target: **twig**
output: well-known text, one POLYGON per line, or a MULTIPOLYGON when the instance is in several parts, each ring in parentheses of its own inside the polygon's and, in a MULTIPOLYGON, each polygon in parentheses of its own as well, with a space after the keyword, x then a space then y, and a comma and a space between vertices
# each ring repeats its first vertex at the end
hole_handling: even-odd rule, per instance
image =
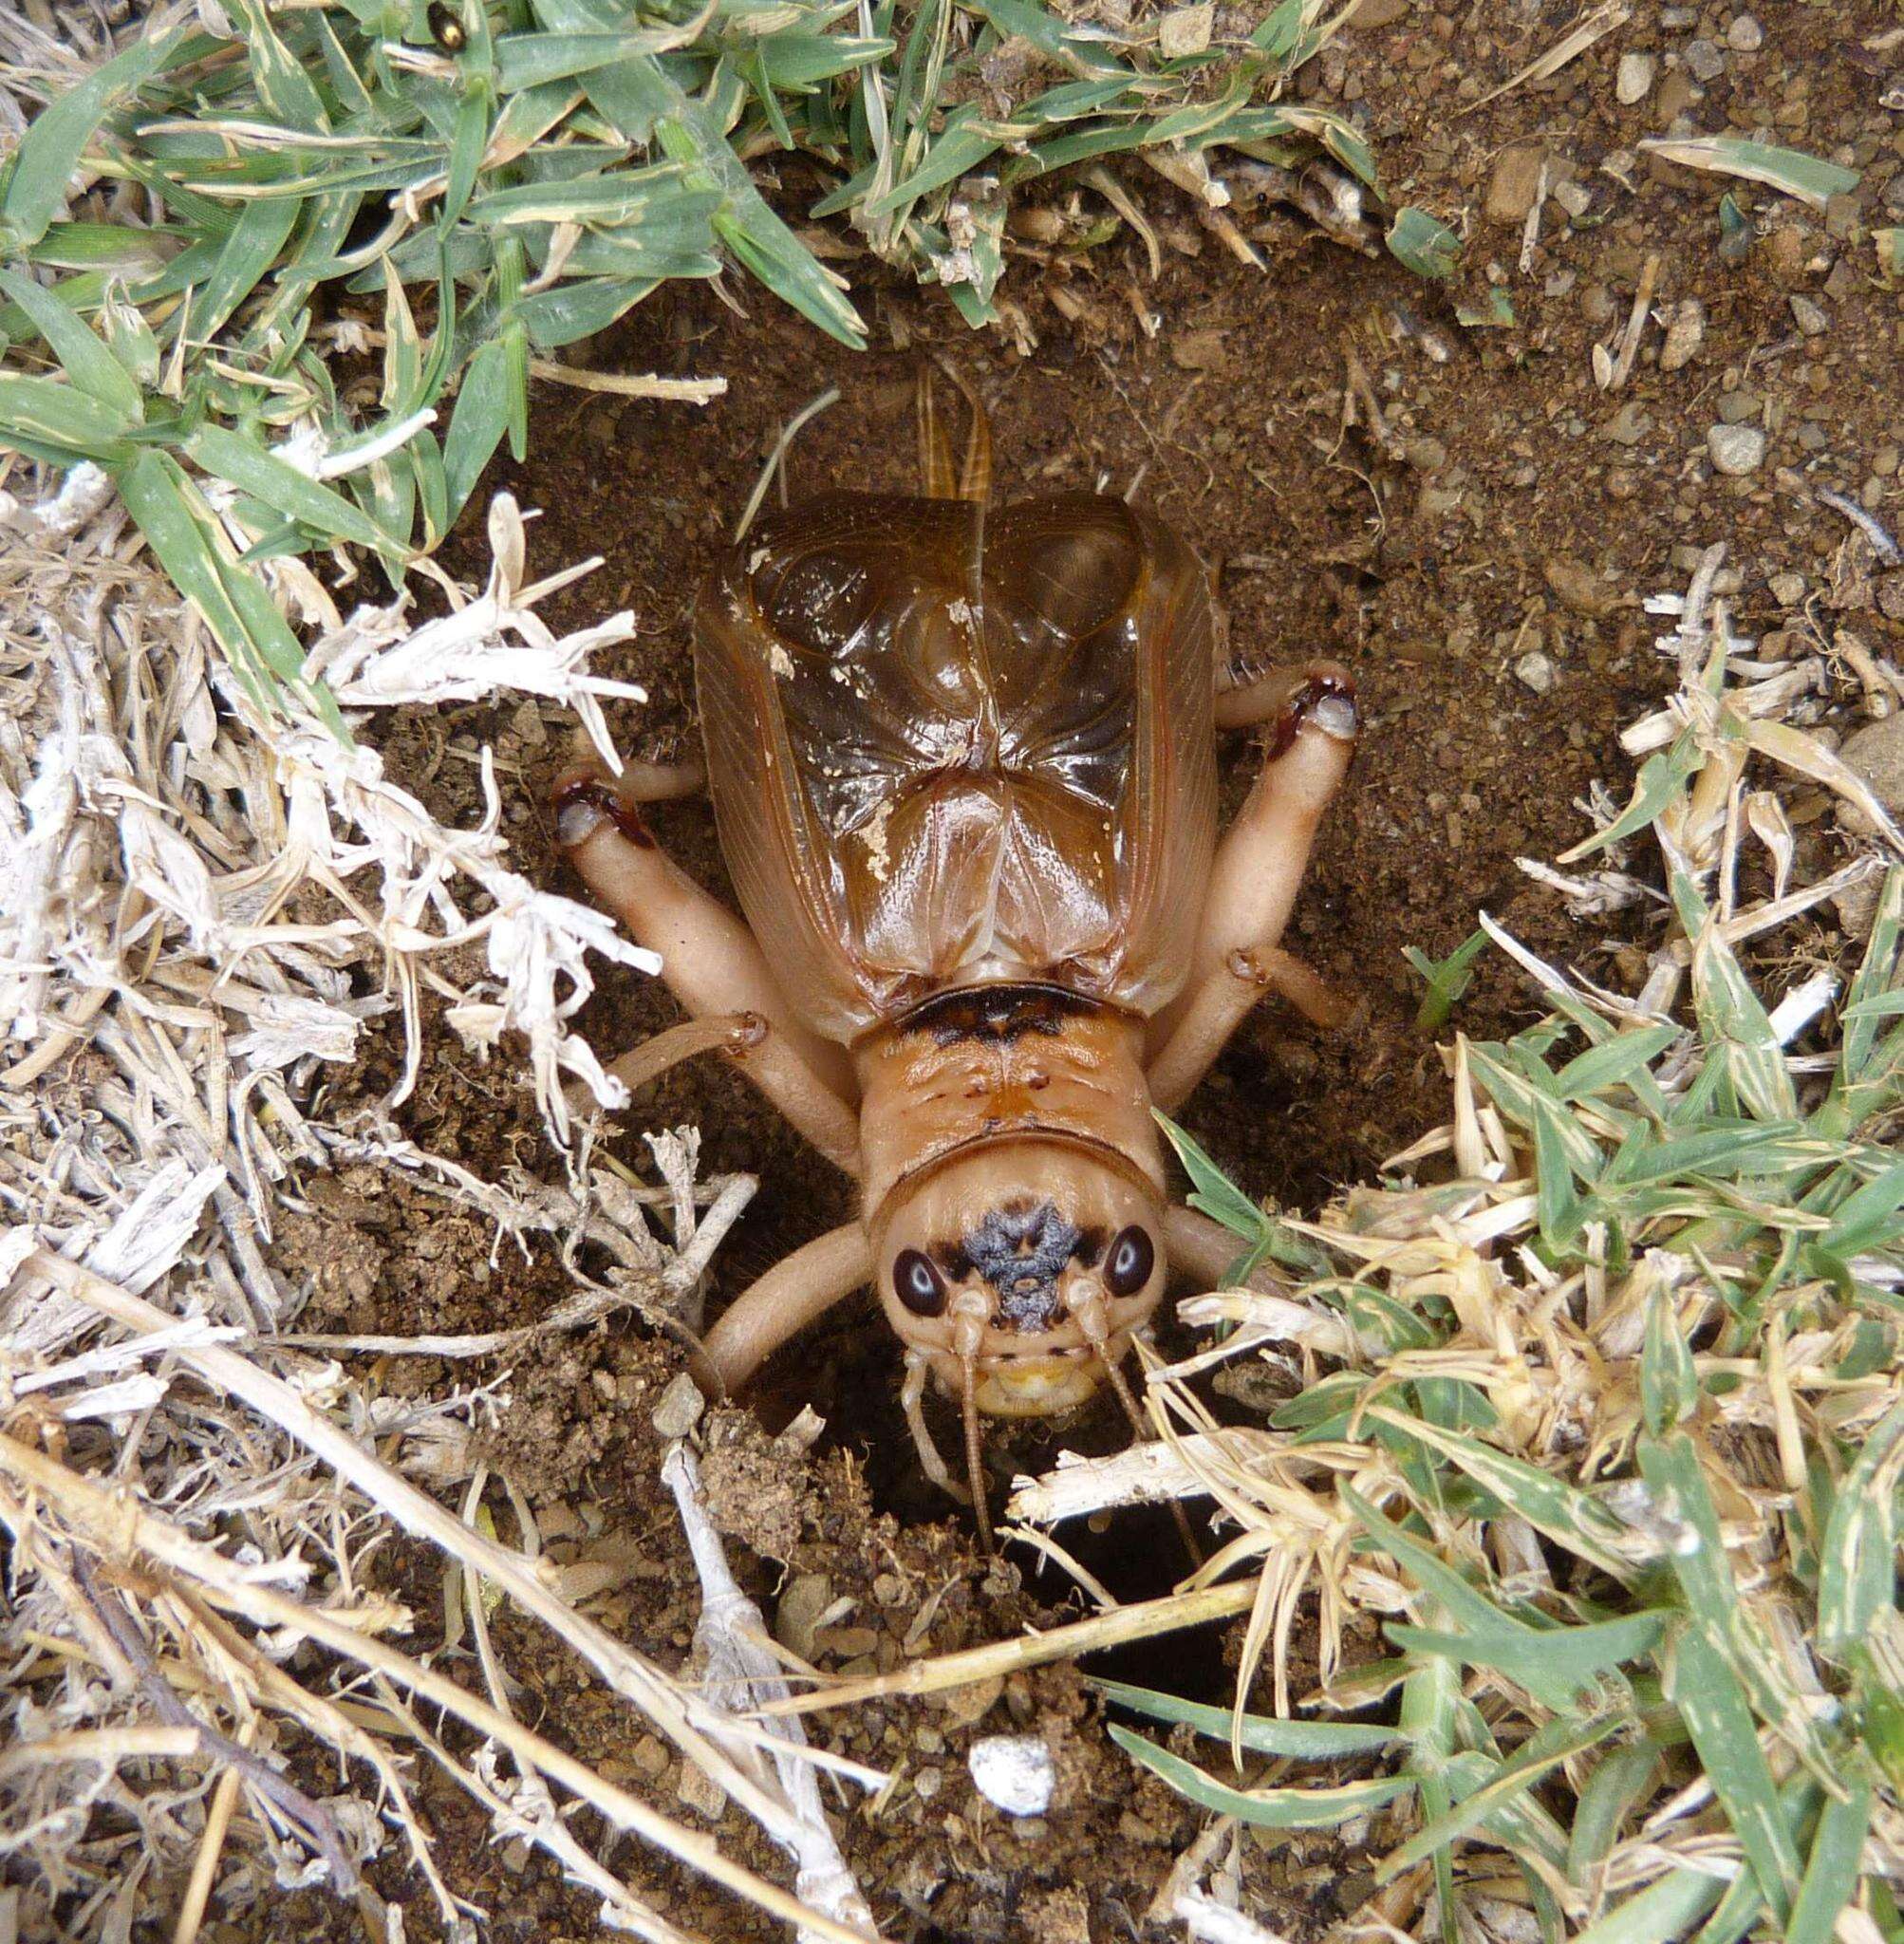
MULTIPOLYGON (((306 1447, 373 1501, 396 1524, 477 1569, 584 1656, 614 1691, 631 1701, 763 1824, 778 1820, 779 1806, 700 1731, 703 1719, 719 1731, 731 1726, 658 1669, 563 1601, 536 1568, 536 1564, 474 1529, 368 1452, 309 1406, 294 1389, 232 1351, 215 1347, 183 1350, 178 1355, 217 1389, 240 1399, 306 1447)), ((64 1259, 40 1250, 23 1265, 23 1273, 41 1275, 128 1327, 147 1332, 173 1322, 163 1312, 64 1259)))
POLYGON ((627 397, 704 404, 725 394, 729 384, 725 377, 678 379, 656 375, 596 372, 547 359, 532 358, 529 365, 531 376, 578 389, 627 397))
MULTIPOLYGON (((786 1698, 790 1692, 777 1660, 761 1643, 767 1630, 761 1614, 734 1579, 720 1538, 702 1505, 698 1463, 685 1442, 676 1442, 663 1461, 661 1476, 673 1493, 702 1590, 702 1611, 695 1630, 695 1645, 703 1662, 703 1692, 733 1712, 786 1698)), ((872 1916, 825 1818, 814 1766, 800 1757, 806 1739, 797 1720, 772 1753, 773 1766, 789 1812, 781 1827, 770 1831, 796 1860, 796 1893, 805 1903, 843 1924, 872 1931, 872 1916)), ((758 1751, 743 1745, 732 1750, 736 1760, 759 1768, 758 1751)))
MULTIPOLYGON (((867 1934, 847 1928, 802 1906, 793 1896, 731 1860, 713 1840, 676 1822, 443 1675, 352 1625, 346 1617, 298 1602, 263 1584, 219 1553, 15 1438, 0 1433, 0 1467, 37 1490, 101 1544, 141 1552, 160 1566, 195 1581, 213 1604, 244 1617, 254 1625, 308 1637, 385 1677, 425 1701, 449 1710, 475 1730, 522 1751, 534 1765, 609 1819, 778 1917, 814 1929, 831 1944, 868 1944, 867 1934)), ((735 1795, 733 1766, 703 1742, 706 1761, 719 1763, 718 1775, 735 1795)))
POLYGON ((1556 73, 1632 15, 1632 8, 1627 0, 1610 0, 1580 21, 1549 49, 1488 93, 1460 109, 1457 117, 1468 115, 1529 81, 1544 79, 1556 73))
POLYGON ((1658 252, 1649 252, 1643 262, 1618 358, 1615 364, 1608 388, 1617 390, 1624 386, 1633 366, 1644 333, 1662 262, 1658 252))
POLYGON ((744 538, 780 469, 794 438, 808 422, 837 402, 841 395, 839 387, 832 385, 811 401, 784 425, 737 524, 734 538, 736 546, 744 538))
POLYGON ((84 1598, 136 1673, 140 1689, 166 1725, 194 1729, 198 1739, 198 1752, 226 1766, 286 1818, 325 1863, 334 1887, 344 1896, 354 1896, 360 1880, 332 1814, 249 1749, 196 1716, 159 1673, 147 1646, 116 1597, 100 1590, 84 1556, 76 1549, 72 1557, 73 1575, 84 1598))
POLYGON ((1879 556, 1886 564, 1895 565, 1904 558, 1897 544, 1884 526, 1861 505, 1831 488, 1816 487, 1813 495, 1819 501, 1842 514, 1863 532, 1879 556))
POLYGON ((871 1699, 935 1692, 1229 1617, 1248 1609, 1256 1597, 1256 1581, 1225 1583, 1129 1606, 1046 1632, 915 1662, 887 1674, 847 1681, 802 1695, 793 1695, 760 1706, 759 1713, 773 1718, 854 1705, 871 1699))

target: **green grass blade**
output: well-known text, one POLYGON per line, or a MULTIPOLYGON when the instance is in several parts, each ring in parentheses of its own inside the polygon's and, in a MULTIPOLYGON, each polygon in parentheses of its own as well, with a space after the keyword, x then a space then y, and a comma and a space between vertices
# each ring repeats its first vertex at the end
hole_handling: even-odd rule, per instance
POLYGON ((1591 1692, 1600 1678, 1623 1664, 1652 1653, 1664 1636, 1669 1618, 1663 1611, 1650 1611, 1586 1625, 1558 1628, 1523 1637, 1495 1634, 1485 1637, 1429 1630, 1397 1622, 1385 1622, 1384 1633, 1394 1645, 1411 1653, 1444 1654, 1463 1664, 1496 1669, 1531 1692, 1551 1689, 1555 1682, 1570 1685, 1575 1696, 1591 1692))
POLYGON ((1863 1849, 1871 1824, 1875 1800, 1874 1785, 1865 1777, 1848 1781, 1843 1799, 1827 1799, 1820 1816, 1805 1872, 1785 1936, 1785 1944, 1831 1944, 1839 1916, 1857 1893, 1863 1849))
POLYGON ((1904 1403, 1898 1403, 1870 1430, 1836 1498, 1820 1553, 1818 1640, 1820 1653, 1839 1661, 1863 1645, 1879 1614, 1895 1600, 1895 1555, 1899 1539, 1897 1495, 1900 1474, 1904 1472, 1904 1403))
POLYGON ((1700 1871, 1682 1869, 1673 1872, 1614 1907, 1579 1933, 1573 1944, 1671 1944, 1686 1937, 1697 1920, 1720 1902, 1727 1885, 1721 1879, 1700 1871))
POLYGON ((70 183, 93 134, 116 103, 172 65, 209 45, 202 37, 177 30, 158 38, 140 38, 73 85, 58 93, 35 118, 19 143, 0 189, 0 246, 21 251, 38 242, 64 205, 70 183))
POLYGON ((271 671, 232 600, 213 545, 196 513, 182 474, 169 455, 150 449, 139 453, 116 474, 116 484, 152 550, 179 591, 196 607, 253 701, 268 714, 275 712, 271 671))
POLYGON ((1718 1524, 1690 1441, 1682 1434, 1670 1441, 1642 1439, 1639 1453, 1644 1477, 1661 1505, 1696 1532, 1698 1544, 1672 1552, 1671 1561, 1690 1610, 1687 1625, 1669 1649, 1668 1695, 1682 1715, 1716 1795, 1734 1827, 1768 1904, 1781 1918, 1787 1916, 1801 1876, 1799 1854, 1759 1739, 1754 1717, 1731 1654, 1719 1644, 1739 1597, 1725 1559, 1718 1524))
POLYGON ((286 245, 299 214, 300 203, 287 199, 251 202, 243 209, 221 249, 207 279, 196 291, 188 311, 180 311, 181 318, 188 316, 191 335, 201 342, 213 338, 256 288, 286 245))
POLYGON ((443 464, 449 498, 449 518, 453 521, 470 496, 482 471, 503 439, 510 422, 510 356, 500 337, 480 346, 466 367, 443 448, 443 464))
POLYGON ((1548 1723, 1505 1762, 1489 1765, 1491 1771, 1479 1786, 1460 1791, 1460 1799, 1446 1812, 1432 1819, 1377 1866, 1376 1880, 1385 1882, 1459 1839, 1531 1789, 1563 1763, 1597 1746, 1620 1725, 1612 1716, 1578 1720, 1561 1717, 1548 1723))
POLYGON ((1415 947, 1404 947, 1404 955, 1410 966, 1425 980, 1428 988, 1418 1009, 1414 1022, 1417 1031, 1429 1035, 1437 1033, 1449 1018, 1453 1008, 1471 982, 1473 964, 1488 944, 1486 931, 1478 928, 1446 958, 1436 962, 1415 947))
POLYGON ((1651 825, 1672 800, 1679 796, 1693 775, 1703 768, 1706 758, 1692 731, 1688 729, 1666 750, 1650 757, 1640 768, 1633 794, 1625 809, 1601 832, 1562 853, 1559 861, 1563 864, 1575 862, 1634 834, 1651 825))
POLYGON ((1263 1242, 1270 1224, 1268 1215, 1230 1182, 1203 1147, 1187 1131, 1159 1112, 1153 1114, 1164 1131, 1192 1184, 1189 1206, 1216 1221, 1252 1245, 1263 1242))
POLYGON ((0 288, 25 311, 78 390, 120 416, 122 430, 141 422, 144 415, 140 389, 122 364, 94 331, 60 299, 31 278, 15 271, 0 269, 0 288))
POLYGON ((344 542, 364 546, 391 558, 401 558, 403 549, 355 505, 328 486, 312 479, 238 434, 206 422, 186 440, 182 449, 197 465, 315 533, 326 545, 344 542))
POLYGON ((1656 1437, 1664 1436, 1695 1411, 1699 1394, 1696 1372, 1689 1347, 1681 1334, 1671 1298, 1663 1287, 1655 1285, 1649 1298, 1640 1374, 1642 1412, 1649 1430, 1656 1437))
MULTIPOLYGON (((1407 1770, 1419 1784, 1421 1815, 1432 1821, 1447 1815, 1453 1800, 1449 1769, 1458 1759, 1454 1751, 1461 1695, 1460 1674, 1452 1662, 1439 1658, 1415 1663, 1403 1685, 1399 1719, 1412 1745, 1407 1770)), ((1432 1861, 1442 1944, 1459 1944, 1461 1930, 1450 1847, 1444 1843, 1433 1848, 1432 1861)), ((1424 1617, 1439 1624, 1446 1617, 1442 1604, 1431 1598, 1423 1603, 1424 1617)))
POLYGON ((129 422, 121 411, 73 386, 50 378, 0 372, 0 439, 53 451, 71 458, 88 458, 110 464, 127 451, 123 438, 129 422))
POLYGON ((1188 1725, 1201 1733, 1227 1745, 1237 1725, 1241 1746, 1256 1752, 1301 1760, 1323 1761, 1380 1753, 1404 1746, 1407 1738, 1397 1729, 1372 1724, 1285 1720, 1245 1712, 1239 1723, 1229 1709, 1196 1703, 1152 1690, 1116 1681, 1099 1679, 1092 1682, 1109 1702, 1169 1725, 1188 1725))
POLYGON ((1595 1499, 1550 1473, 1480 1441, 1378 1406, 1369 1413, 1418 1440, 1453 1464, 1535 1528, 1619 1580, 1631 1579, 1636 1570, 1627 1551, 1632 1537, 1618 1520, 1595 1499))
POLYGON ((1122 1725, 1111 1724, 1108 1731, 1118 1746, 1198 1804, 1258 1827, 1290 1830, 1328 1828, 1391 1803, 1416 1787, 1412 1778, 1379 1778, 1317 1788, 1272 1788, 1251 1791, 1231 1787, 1122 1725))
POLYGON ((1568 1880, 1579 1889, 1593 1890, 1596 1878, 1612 1853, 1627 1817, 1652 1791, 1659 1775, 1663 1750, 1651 1739, 1614 1748, 1597 1764, 1580 1790, 1570 1829, 1566 1871, 1568 1880))
POLYGON ((1462 247, 1458 236, 1449 227, 1417 207, 1406 206, 1398 211, 1385 239, 1390 252, 1410 271, 1426 279, 1438 281, 1450 276, 1459 264, 1462 247))

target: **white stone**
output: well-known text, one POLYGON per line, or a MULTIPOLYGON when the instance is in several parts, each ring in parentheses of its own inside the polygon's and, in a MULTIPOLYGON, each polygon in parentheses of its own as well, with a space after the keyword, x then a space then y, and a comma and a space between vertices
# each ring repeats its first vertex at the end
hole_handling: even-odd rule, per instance
POLYGON ((1650 53, 1630 52, 1622 55, 1617 67, 1615 87, 1617 99, 1621 104, 1632 105, 1644 101, 1652 89, 1657 70, 1656 57, 1650 53))
POLYGON ((1732 20, 1727 28, 1726 38, 1728 47, 1737 51, 1753 52, 1763 47, 1764 33, 1760 24, 1750 13, 1743 13, 1732 20))
POLYGON ((1556 673, 1554 663, 1546 653, 1539 649, 1530 651, 1520 658, 1514 665, 1514 671, 1518 679, 1535 694, 1544 696, 1555 686, 1556 673))
POLYGON ((1050 1749, 1040 1736, 1025 1735, 986 1737, 972 1745, 967 1762, 974 1784, 986 1799, 1008 1814, 1018 1817, 1039 1816, 1050 1806, 1055 1785, 1055 1770, 1050 1749))
POLYGON ((1766 445, 1765 434, 1761 428, 1743 424, 1736 425, 1715 424, 1708 431, 1707 441, 1713 465, 1719 473, 1731 477, 1743 477, 1754 473, 1764 461, 1766 445))
POLYGON ((1215 10, 1214 0, 1202 0, 1202 4, 1177 8, 1164 15, 1158 26, 1158 51, 1167 60, 1204 53, 1209 47, 1213 30, 1215 10))

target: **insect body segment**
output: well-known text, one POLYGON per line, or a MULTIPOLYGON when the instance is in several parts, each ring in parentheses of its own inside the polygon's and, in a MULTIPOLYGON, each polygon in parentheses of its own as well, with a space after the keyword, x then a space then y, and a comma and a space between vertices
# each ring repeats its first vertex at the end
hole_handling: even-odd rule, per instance
MULTIPOLYGON (((560 836, 585 879, 663 960, 663 978, 697 1018, 746 1016, 745 1072, 858 1183, 858 1220, 798 1251, 734 1302, 706 1338, 705 1375, 732 1387, 744 1381, 777 1343, 868 1280, 907 1353, 906 1409, 933 1476, 953 1483, 924 1430, 927 1380, 959 1401, 980 1516, 979 1418, 1065 1411, 1109 1381, 1134 1420, 1139 1413, 1119 1368, 1162 1299, 1172 1259, 1205 1275, 1224 1246, 1204 1218, 1170 1206, 1152 1102, 1188 1093, 1251 1004, 1277 991, 1324 1018, 1335 1004, 1315 975, 1277 948, 1319 817, 1347 766, 1355 730, 1353 683, 1332 664, 1230 687, 1222 719, 1267 731, 1262 775, 1220 847, 1215 827, 1217 690, 1209 591, 1196 558, 1161 521, 1120 501, 1074 495, 990 509, 978 444, 953 496, 833 495, 768 522, 712 573, 697 608, 697 679, 716 815, 745 925, 678 871, 599 778, 570 778, 557 790, 560 836)), ((921 421, 928 482, 951 495, 955 474, 935 421, 921 421)))

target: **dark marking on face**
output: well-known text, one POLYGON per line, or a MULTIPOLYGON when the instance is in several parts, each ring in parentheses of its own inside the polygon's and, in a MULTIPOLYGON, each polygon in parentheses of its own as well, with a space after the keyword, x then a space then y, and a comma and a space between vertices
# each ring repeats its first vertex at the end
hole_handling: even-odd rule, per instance
POLYGON ((901 1031, 929 1033, 939 1046, 948 1046, 963 1040, 1014 1041, 1030 1033, 1057 1037, 1071 1019, 1089 1017, 1100 1009, 1098 1002, 1084 995, 1059 986, 1036 983, 977 985, 934 995, 914 1008, 901 1020, 901 1031))
POLYGON ((1000 1327, 1026 1333, 1041 1333, 1055 1327, 1063 1316, 1056 1281, 1071 1262, 1092 1260, 1090 1240, 1047 1199, 1023 1198, 996 1207, 956 1245, 956 1253, 963 1259, 966 1275, 975 1272, 991 1287, 997 1299, 996 1320, 1000 1327))
POLYGON ((612 821, 625 838, 639 848, 652 849, 655 841, 635 805, 599 778, 582 777, 572 781, 558 792, 555 802, 558 828, 564 811, 576 804, 583 804, 612 821))

